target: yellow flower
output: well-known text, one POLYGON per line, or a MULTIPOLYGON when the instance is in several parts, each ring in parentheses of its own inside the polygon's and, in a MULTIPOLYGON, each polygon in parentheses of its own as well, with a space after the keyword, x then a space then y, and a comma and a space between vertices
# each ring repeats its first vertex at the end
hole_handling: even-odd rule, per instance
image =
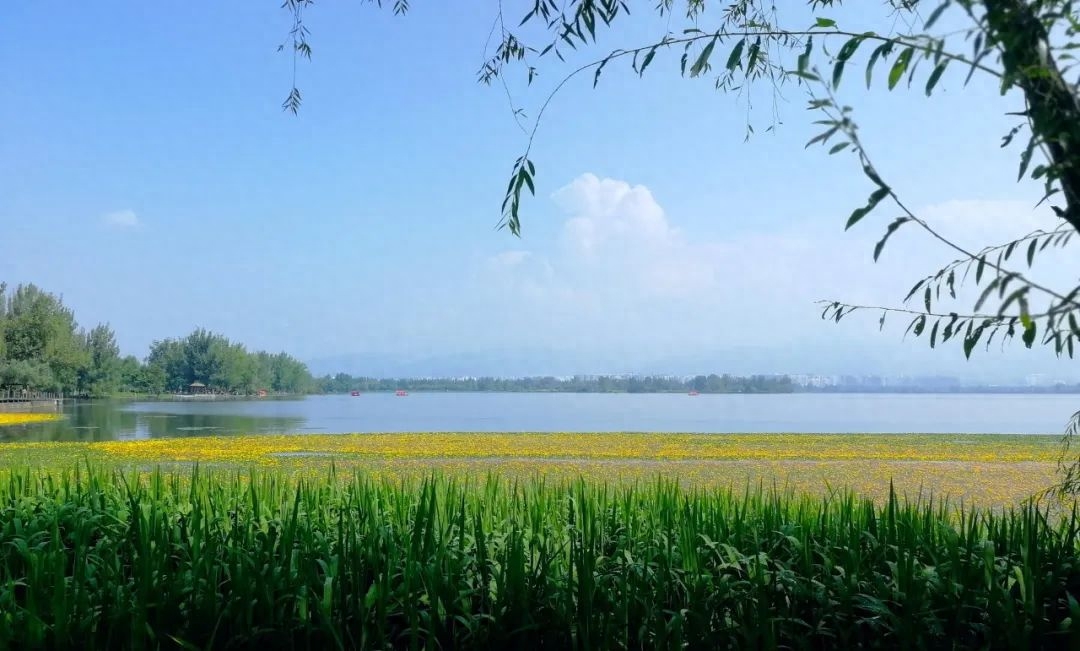
POLYGON ((45 422, 62 419, 61 414, 50 413, 38 413, 20 412, 18 413, 0 413, 0 426, 19 425, 31 423, 45 422))

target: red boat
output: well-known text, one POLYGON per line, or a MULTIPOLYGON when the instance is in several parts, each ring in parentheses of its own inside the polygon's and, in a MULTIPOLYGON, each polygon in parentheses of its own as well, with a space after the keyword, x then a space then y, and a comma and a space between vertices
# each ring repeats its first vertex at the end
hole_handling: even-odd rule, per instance
POLYGON ((353 390, 355 391, 351 391, 350 395, 353 397, 356 397, 360 395, 360 393, 361 392, 353 390))
POLYGON ((404 390, 397 390, 394 395, 401 397, 406 396, 409 394, 404 390))
POLYGON ((698 391, 694 390, 692 390, 687 394, 690 396, 696 396, 700 395, 698 391))

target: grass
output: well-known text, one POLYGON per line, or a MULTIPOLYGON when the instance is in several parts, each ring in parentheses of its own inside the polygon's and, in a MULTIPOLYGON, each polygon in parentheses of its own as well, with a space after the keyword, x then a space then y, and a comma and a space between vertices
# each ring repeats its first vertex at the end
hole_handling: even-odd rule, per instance
POLYGON ((0 648, 575 649, 1080 648, 1080 520, 1073 505, 1026 499, 1054 481, 1058 437, 918 435, 413 434, 216 437, 96 443, 11 443, 0 445, 0 648))
POLYGON ((543 477, 550 481, 570 481, 579 476, 598 477, 613 483, 648 482, 662 475, 689 488, 722 488, 761 484, 820 494, 839 487, 883 501, 893 480, 899 494, 913 496, 929 491, 965 504, 999 508, 1015 505, 1053 484, 1061 441, 1055 436, 969 435, 828 435, 786 434, 725 435, 609 433, 601 434, 505 434, 413 433, 407 434, 297 435, 187 438, 95 443, 6 443, 0 447, 0 468, 25 466, 67 468, 86 459, 97 465, 150 469, 156 466, 185 466, 198 462, 205 467, 230 468, 252 465, 293 475, 319 476, 333 464, 341 471, 361 471, 374 478, 421 478, 434 470, 447 476, 481 478, 490 472, 522 481, 543 477))
POLYGON ((318 479, 289 479, 278 472, 182 470, 136 474, 92 467, 11 472, 0 484, 0 648, 601 649, 1066 648, 1080 644, 1080 535, 1077 515, 1055 520, 1031 505, 999 514, 889 497, 882 505, 844 493, 818 498, 768 491, 688 491, 666 481, 625 487, 586 482, 517 484, 493 477, 477 482, 447 478, 391 482, 329 471, 318 479))

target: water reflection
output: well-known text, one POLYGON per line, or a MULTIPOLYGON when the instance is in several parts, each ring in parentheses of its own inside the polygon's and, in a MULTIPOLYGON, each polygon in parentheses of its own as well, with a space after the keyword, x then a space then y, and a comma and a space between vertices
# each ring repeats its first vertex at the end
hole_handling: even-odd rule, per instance
POLYGON ((201 413, 197 410, 177 409, 176 403, 133 403, 96 401, 70 403, 63 408, 65 419, 58 421, 0 428, 0 441, 76 441, 87 442, 194 436, 295 432, 304 428, 305 419, 297 416, 279 415, 259 415, 243 413, 201 413))
POLYGON ((272 433, 419 432, 433 431, 560 432, 667 432, 946 433, 1059 434, 1077 407, 1077 395, 905 394, 721 394, 690 397, 683 394, 416 393, 402 398, 390 393, 353 396, 313 396, 303 399, 176 402, 88 402, 66 404, 64 421, 0 428, 0 441, 84 441, 272 433))

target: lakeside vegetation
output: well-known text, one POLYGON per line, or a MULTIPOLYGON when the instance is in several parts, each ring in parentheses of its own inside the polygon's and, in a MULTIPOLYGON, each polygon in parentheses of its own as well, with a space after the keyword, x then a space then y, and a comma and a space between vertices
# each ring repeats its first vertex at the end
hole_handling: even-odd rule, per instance
POLYGON ((71 443, 11 441, 0 446, 0 470, 27 467, 61 470, 85 463, 114 468, 184 468, 197 464, 204 468, 235 470, 253 467, 294 477, 319 477, 331 468, 379 479, 421 479, 433 472, 478 482, 492 473, 509 481, 572 481, 579 477, 601 477, 614 484, 629 485, 664 477, 688 489, 721 489, 763 485, 790 489, 806 495, 827 495, 832 489, 849 490, 873 499, 884 499, 891 482, 901 494, 913 497, 930 493, 966 504, 989 508, 1007 508, 1052 488, 1061 451, 1059 437, 1022 435, 822 434, 480 433, 418 433, 213 436, 71 443))
POLYGON ((549 376, 539 376, 520 378, 478 377, 458 378, 395 378, 385 379, 366 377, 353 377, 347 373, 323 376, 318 382, 319 392, 331 394, 353 391, 374 392, 403 389, 410 391, 513 392, 623 393, 676 393, 694 391, 701 393, 790 393, 795 389, 790 377, 758 375, 750 376, 716 375, 699 375, 688 379, 668 376, 576 376, 572 378, 560 378, 549 376))
POLYGON ((100 324, 87 331, 79 326, 73 311, 59 297, 32 284, 20 285, 9 292, 5 284, 0 283, 0 390, 57 391, 70 396, 101 397, 128 394, 152 395, 187 391, 192 383, 201 383, 203 390, 220 393, 252 395, 261 390, 277 393, 299 394, 312 391, 312 378, 306 366, 286 353, 250 352, 241 344, 202 329, 197 329, 185 338, 154 341, 145 362, 133 356, 121 356, 114 332, 107 324, 100 324))
POLYGON ((1051 487, 1060 451, 1059 436, 570 433, 566 434, 415 433, 219 437, 215 436, 96 443, 5 443, 0 451, 0 604, 0 648, 161 648, 660 649, 767 648, 1066 648, 1079 642, 1080 522, 1070 501, 1030 497, 1051 487))
POLYGON ((903 500, 892 493, 880 505, 841 491, 823 499, 765 490, 687 491, 665 481, 625 487, 591 482, 512 482, 495 477, 473 482, 438 476, 419 481, 379 480, 332 470, 303 480, 272 471, 182 470, 137 473, 78 463, 59 471, 6 467, 0 483, 0 601, 0 646, 7 648, 399 648, 424 649, 1011 648, 1065 648, 1080 642, 1080 608, 1072 594, 1080 580, 1077 514, 1057 520, 1031 505, 1000 513, 903 500))
POLYGON ((79 326, 73 311, 59 297, 32 284, 16 286, 11 292, 0 282, 0 390, 57 391, 73 397, 161 397, 193 391, 227 395, 250 396, 263 392, 288 395, 406 390, 411 391, 600 392, 648 393, 697 391, 701 393, 789 393, 795 388, 788 376, 741 376, 710 374, 687 379, 655 376, 641 377, 592 376, 563 379, 551 377, 507 378, 409 378, 383 379, 337 374, 314 378, 305 364, 286 353, 250 352, 243 344, 199 327, 185 337, 154 341, 145 359, 121 355, 114 331, 106 324, 100 324, 87 331, 79 326))

